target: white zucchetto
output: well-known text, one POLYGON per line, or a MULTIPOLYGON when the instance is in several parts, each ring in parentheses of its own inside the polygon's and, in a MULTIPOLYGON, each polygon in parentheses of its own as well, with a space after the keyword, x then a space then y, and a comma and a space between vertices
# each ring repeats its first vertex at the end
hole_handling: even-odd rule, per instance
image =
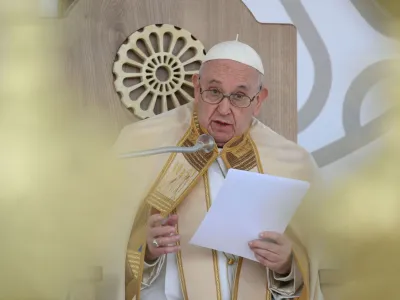
POLYGON ((227 41, 219 43, 213 46, 207 53, 203 61, 203 63, 208 61, 220 59, 227 59, 239 62, 254 68, 264 75, 264 69, 262 61, 258 54, 253 48, 248 45, 238 41, 234 40, 235 41, 227 41))

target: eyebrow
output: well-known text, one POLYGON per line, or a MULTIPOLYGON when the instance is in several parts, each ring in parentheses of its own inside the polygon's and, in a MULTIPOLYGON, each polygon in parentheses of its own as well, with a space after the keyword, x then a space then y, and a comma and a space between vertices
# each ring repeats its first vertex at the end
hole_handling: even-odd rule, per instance
MULTIPOLYGON (((222 82, 218 80, 214 79, 211 80, 206 83, 209 84, 222 84, 222 82)), ((240 85, 235 88, 240 89, 249 90, 249 87, 246 85, 240 85)))

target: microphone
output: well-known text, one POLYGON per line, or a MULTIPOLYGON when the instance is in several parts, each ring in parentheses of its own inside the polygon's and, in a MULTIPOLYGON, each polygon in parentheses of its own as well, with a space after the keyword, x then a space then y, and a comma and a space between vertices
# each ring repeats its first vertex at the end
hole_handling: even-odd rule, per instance
POLYGON ((206 153, 210 153, 214 148, 216 144, 214 138, 210 135, 204 134, 199 136, 197 140, 195 145, 191 147, 179 147, 175 146, 169 147, 164 147, 145 150, 139 151, 130 152, 118 155, 120 159, 123 159, 139 157, 154 155, 166 153, 192 153, 200 151, 204 151, 206 153))

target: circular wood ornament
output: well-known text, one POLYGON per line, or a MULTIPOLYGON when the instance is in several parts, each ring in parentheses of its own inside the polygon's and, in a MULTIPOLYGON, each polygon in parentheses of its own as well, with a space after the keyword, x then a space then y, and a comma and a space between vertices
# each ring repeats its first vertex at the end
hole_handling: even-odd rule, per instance
POLYGON ((186 104, 194 99, 194 88, 191 80, 193 75, 197 73, 205 55, 205 49, 202 43, 186 30, 169 24, 149 25, 133 33, 122 45, 117 53, 117 57, 114 63, 113 72, 115 77, 114 84, 122 102, 127 108, 131 109, 136 116, 142 119, 148 118, 186 104))

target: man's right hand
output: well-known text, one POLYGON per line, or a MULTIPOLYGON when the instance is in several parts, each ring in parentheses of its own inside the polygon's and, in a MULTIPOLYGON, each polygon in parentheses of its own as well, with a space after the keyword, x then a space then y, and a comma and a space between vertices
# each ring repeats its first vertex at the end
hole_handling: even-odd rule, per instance
POLYGON ((150 262, 155 260, 163 254, 174 253, 179 252, 180 247, 175 244, 180 241, 180 237, 177 233, 176 227, 178 220, 178 215, 173 215, 169 217, 165 220, 160 214, 155 214, 150 217, 148 221, 147 232, 147 245, 145 258, 146 262, 150 262))

